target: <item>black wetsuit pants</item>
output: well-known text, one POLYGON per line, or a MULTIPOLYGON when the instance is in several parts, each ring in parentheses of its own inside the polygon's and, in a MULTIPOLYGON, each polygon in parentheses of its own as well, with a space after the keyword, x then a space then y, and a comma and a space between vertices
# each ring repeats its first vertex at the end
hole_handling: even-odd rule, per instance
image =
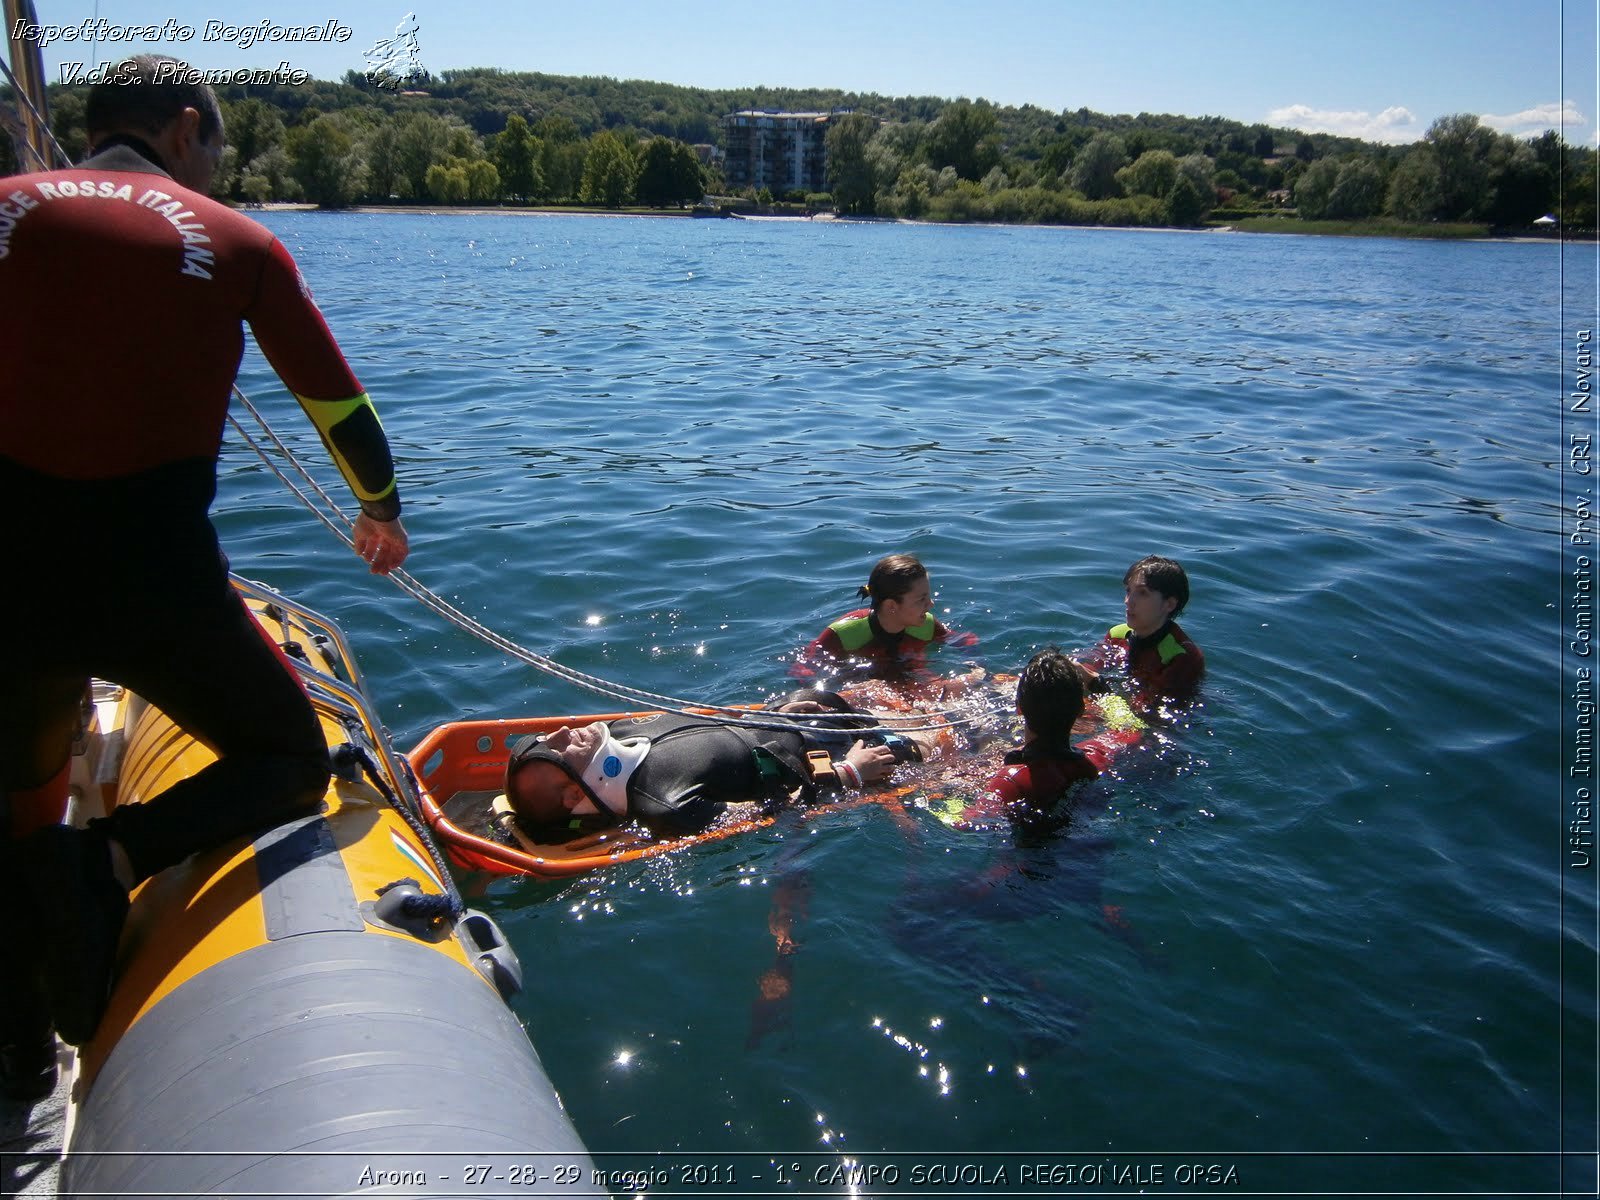
POLYGON ((225 563, 207 514, 212 486, 212 464, 184 464, 130 480, 90 483, 54 481, 0 459, 0 531, 13 569, 0 594, 0 624, 11 646, 0 660, 0 784, 6 792, 43 786, 66 764, 86 683, 92 675, 123 684, 151 702, 218 755, 218 762, 141 803, 119 805, 108 817, 90 824, 123 845, 139 881, 195 853, 316 809, 329 777, 326 745, 308 698, 256 626, 228 581, 225 563))

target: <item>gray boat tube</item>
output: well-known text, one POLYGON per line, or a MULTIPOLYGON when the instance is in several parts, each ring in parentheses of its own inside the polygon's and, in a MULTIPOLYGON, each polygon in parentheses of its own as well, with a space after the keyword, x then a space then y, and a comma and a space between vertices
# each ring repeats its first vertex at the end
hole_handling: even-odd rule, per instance
MULTIPOLYGON (((60 1178, 62 1193, 127 1197, 191 1195, 427 1196, 515 1192, 585 1196, 608 1195, 519 1021, 485 976, 496 974, 479 957, 479 972, 420 937, 397 932, 357 902, 325 819, 314 817, 259 838, 254 846, 268 939, 215 962, 164 995, 121 1034, 78 1104, 60 1178)), ((159 937, 158 910, 149 933, 159 937)))
POLYGON ((562 1178, 561 1195, 601 1195, 590 1159, 519 1023, 494 990, 469 977, 459 964, 407 940, 344 931, 269 942, 219 963, 180 986, 133 1026, 112 1050, 80 1111, 61 1177, 64 1194, 135 1195, 289 1194, 482 1195, 496 1175, 537 1173, 541 1182, 562 1178))

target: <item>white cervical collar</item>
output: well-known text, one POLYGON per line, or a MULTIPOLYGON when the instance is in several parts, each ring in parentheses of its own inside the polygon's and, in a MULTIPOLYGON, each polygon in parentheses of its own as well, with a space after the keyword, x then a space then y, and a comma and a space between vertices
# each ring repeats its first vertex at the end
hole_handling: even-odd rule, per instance
MULTIPOLYGON (((612 737, 609 726, 605 726, 605 740, 597 750, 582 774, 583 783, 613 817, 622 820, 627 818, 627 782, 649 752, 651 744, 647 737, 637 737, 620 740, 612 737)), ((581 804, 572 811, 579 813, 586 812, 586 806, 581 804)))

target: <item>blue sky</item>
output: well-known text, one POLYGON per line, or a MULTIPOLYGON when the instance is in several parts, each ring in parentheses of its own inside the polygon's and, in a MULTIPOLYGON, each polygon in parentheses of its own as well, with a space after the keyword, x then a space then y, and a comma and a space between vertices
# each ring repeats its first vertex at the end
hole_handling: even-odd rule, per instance
POLYGON ((113 26, 188 25, 195 31, 185 41, 61 41, 44 49, 52 79, 65 61, 109 61, 140 50, 175 53, 202 67, 275 66, 281 61, 326 79, 366 67, 365 52, 414 12, 420 61, 431 71, 473 66, 664 81, 708 88, 755 85, 830 87, 889 95, 963 96, 1041 108, 1210 115, 1393 142, 1415 141, 1441 115, 1471 111, 1494 127, 1520 135, 1561 127, 1570 142, 1594 145, 1600 121, 1596 59, 1596 0, 1340 0, 1312 5, 1296 0, 1233 0, 1217 6, 1175 0, 1081 3, 1070 0, 811 0, 793 5, 726 0, 509 0, 494 4, 413 0, 36 0, 41 22, 67 26, 100 19, 113 26), (206 40, 207 22, 250 28, 264 21, 287 27, 337 21, 352 32, 342 44, 262 43, 246 50, 237 31, 206 40))

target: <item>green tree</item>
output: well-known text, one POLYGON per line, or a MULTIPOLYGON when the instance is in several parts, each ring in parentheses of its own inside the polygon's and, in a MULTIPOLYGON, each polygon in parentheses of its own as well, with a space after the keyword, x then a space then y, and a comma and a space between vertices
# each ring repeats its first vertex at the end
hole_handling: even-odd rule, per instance
POLYGON ((587 152, 587 142, 579 141, 574 143, 556 144, 541 142, 541 173, 544 180, 546 197, 552 200, 564 201, 577 199, 587 152))
POLYGON ((308 125, 292 130, 287 138, 287 149, 293 162, 293 172, 308 199, 323 208, 346 208, 360 192, 364 181, 364 166, 355 150, 354 141, 344 129, 338 117, 330 114, 318 117, 308 125))
POLYGON ((1597 226, 1597 197, 1600 193, 1600 157, 1590 151, 1585 165, 1577 171, 1574 186, 1566 190, 1561 220, 1568 229, 1594 230, 1597 226))
POLYGON ((426 194, 440 200, 484 202, 499 199, 502 189, 498 170, 485 155, 483 142, 475 132, 453 117, 445 117, 440 124, 421 134, 411 149, 418 152, 417 157, 407 160, 407 172, 413 171, 420 160, 420 152, 425 146, 433 156, 429 171, 424 173, 423 186, 426 194), (431 172, 433 165, 442 167, 449 182, 444 185, 447 195, 441 196, 435 184, 441 177, 431 172))
POLYGON ((229 148, 236 152, 238 168, 233 189, 228 194, 239 196, 238 186, 251 163, 270 150, 282 144, 285 133, 284 122, 277 110, 260 99, 251 98, 225 106, 224 123, 229 148))
POLYGON ((635 194, 640 203, 656 207, 694 203, 704 195, 698 160, 692 149, 682 142, 664 137, 655 137, 646 144, 641 155, 635 194))
POLYGON ((896 147, 896 141, 889 133, 888 127, 883 127, 868 144, 866 152, 875 190, 871 207, 859 211, 884 215, 896 215, 881 200, 892 193, 903 171, 909 167, 913 160, 902 155, 896 147))
POLYGON ((877 138, 887 143, 903 160, 910 161, 918 155, 928 127, 927 120, 905 120, 896 122, 890 122, 881 126, 877 138))
POLYGON ((1144 152, 1133 163, 1116 172, 1116 180, 1126 194, 1164 197, 1169 194, 1178 176, 1178 158, 1169 151, 1158 149, 1144 152))
POLYGON ((257 204, 262 204, 274 199, 271 183, 266 177, 259 175, 248 175, 243 178, 241 189, 242 198, 250 203, 257 204))
POLYGON ((1078 144, 1074 139, 1067 137, 1058 137, 1045 146, 1040 156, 1040 170, 1058 181, 1070 170, 1078 144))
POLYGON ((1219 169, 1215 178, 1215 185, 1220 194, 1224 189, 1230 193, 1236 193, 1244 191, 1250 186, 1249 181, 1230 169, 1219 169))
POLYGON ((928 127, 922 142, 922 151, 928 163, 936 169, 952 166, 960 178, 977 181, 997 164, 1000 156, 998 139, 995 134, 996 116, 993 107, 983 100, 975 104, 960 98, 946 107, 928 127))
POLYGON ((576 125, 564 115, 555 114, 542 117, 533 127, 533 133, 540 146, 540 171, 546 196, 552 200, 563 201, 575 198, 580 185, 586 153, 586 146, 576 125))
POLYGON ((1556 192, 1556 176, 1540 158, 1531 142, 1518 140, 1507 135, 1501 135, 1491 156, 1490 171, 1491 198, 1485 215, 1492 224, 1505 227, 1521 227, 1529 225, 1552 208, 1556 192))
POLYGON ((1424 142, 1415 144, 1398 165, 1391 176, 1385 205, 1390 214, 1403 221, 1420 222, 1434 219, 1440 211, 1440 172, 1437 157, 1432 146, 1424 142))
POLYGON ((885 214, 911 219, 919 218, 926 213, 936 188, 937 174, 926 163, 903 168, 889 194, 879 199, 878 210, 885 214))
POLYGON ((868 153, 878 131, 878 121, 864 113, 852 112, 832 123, 825 137, 828 182, 836 205, 841 213, 871 215, 874 211, 874 200, 878 185, 875 157, 868 153))
POLYGON ((448 158, 451 135, 451 124, 443 118, 427 112, 413 111, 398 117, 394 150, 394 164, 405 195, 421 198, 432 194, 427 182, 428 169, 448 158))
POLYGON ((453 204, 462 203, 467 200, 470 186, 464 160, 454 158, 430 166, 425 174, 424 185, 428 195, 440 203, 453 204))
POLYGON ((1324 158, 1311 163, 1298 177, 1293 187, 1293 197, 1298 216, 1310 220, 1322 219, 1328 216, 1329 201, 1338 179, 1339 167, 1333 160, 1324 158))
POLYGON ((1218 177, 1216 182, 1220 186, 1224 186, 1221 176, 1224 171, 1236 177, 1236 183, 1225 185, 1237 188, 1246 185, 1257 188, 1265 185, 1268 169, 1261 157, 1225 151, 1216 157, 1215 162, 1218 177))
POLYGON ((1566 214, 1558 211, 1563 207, 1563 198, 1571 195, 1576 185, 1576 177, 1583 164, 1579 163, 1555 130, 1547 130, 1542 134, 1530 140, 1529 144, 1539 164, 1544 167, 1550 180, 1551 194, 1548 211, 1558 216, 1566 224, 1566 214))
MULTIPOLYGON (((72 162, 80 162, 87 154, 88 150, 85 115, 87 90, 65 90, 52 88, 49 93, 50 109, 50 126, 53 134, 72 162)), ((28 170, 36 170, 36 164, 29 164, 28 170)))
POLYGON ((660 208, 680 203, 673 189, 672 168, 672 140, 663 136, 655 136, 638 148, 638 161, 634 189, 634 198, 639 204, 660 208))
POLYGON ((705 197, 705 173, 702 168, 699 156, 693 147, 684 142, 674 139, 673 146, 673 170, 676 194, 684 204, 696 204, 705 197))
POLYGON ((526 120, 520 114, 512 114, 507 120, 506 128, 494 140, 492 160, 508 194, 524 201, 534 199, 542 193, 542 173, 540 159, 540 146, 531 134, 526 120))
POLYGON ((1562 170, 1565 158, 1564 145, 1558 132, 1552 128, 1531 139, 1528 143, 1538 161, 1554 174, 1562 170))
POLYGON ((1214 191, 1203 190, 1190 175, 1180 172, 1177 177, 1166 199, 1167 216, 1170 223, 1176 226, 1192 226, 1197 225, 1214 204, 1214 191))
POLYGON ((962 221, 989 220, 993 218, 992 201, 978 182, 958 178, 955 185, 928 205, 927 216, 931 219, 945 221, 962 221))
POLYGON ((1177 165, 1180 174, 1188 177, 1196 186, 1201 195, 1207 198, 1207 210, 1214 204, 1215 182, 1215 163, 1209 156, 1199 153, 1193 153, 1179 158, 1177 165))
POLYGON ((584 203, 616 208, 626 206, 632 198, 638 169, 637 160, 631 148, 618 133, 603 131, 591 138, 584 164, 579 194, 584 203))
POLYGON ((980 186, 984 192, 992 195, 1011 188, 1012 182, 1007 174, 1000 166, 996 165, 986 174, 980 182, 980 186))
POLYGON ((1120 194, 1116 176, 1126 161, 1127 155, 1122 139, 1111 133, 1102 132, 1094 135, 1079 152, 1074 161, 1071 182, 1072 187, 1091 200, 1110 198, 1120 194))
POLYGON ((1327 216, 1337 220, 1364 219, 1374 216, 1383 209, 1385 190, 1382 169, 1370 159, 1358 158, 1345 163, 1340 166, 1333 186, 1327 198, 1327 216))
POLYGON ((243 167, 237 150, 232 144, 225 144, 220 155, 209 186, 209 195, 219 198, 238 198, 240 194, 239 190, 243 175, 243 167))
POLYGON ((305 194, 294 174, 294 163, 284 145, 280 144, 262 153, 240 171, 240 189, 242 197, 258 203, 269 201, 290 201, 302 199, 305 194))
POLYGON ((482 141, 474 130, 461 123, 458 119, 447 118, 448 138, 446 148, 447 156, 455 157, 468 161, 485 158, 482 141))
POLYGON ((466 160, 465 167, 468 199, 475 203, 484 203, 497 200, 502 192, 502 183, 497 169, 493 163, 485 158, 466 160))
POLYGON ((359 150, 367 166, 367 195, 379 201, 387 201, 395 192, 399 182, 398 131, 395 121, 386 119, 371 126, 358 141, 359 150))
POLYGON ((1494 132, 1481 124, 1477 115, 1455 114, 1439 118, 1432 123, 1424 139, 1433 149, 1438 169, 1438 215, 1444 220, 1474 220, 1485 216, 1492 203, 1490 187, 1490 159, 1496 140, 1494 132))

